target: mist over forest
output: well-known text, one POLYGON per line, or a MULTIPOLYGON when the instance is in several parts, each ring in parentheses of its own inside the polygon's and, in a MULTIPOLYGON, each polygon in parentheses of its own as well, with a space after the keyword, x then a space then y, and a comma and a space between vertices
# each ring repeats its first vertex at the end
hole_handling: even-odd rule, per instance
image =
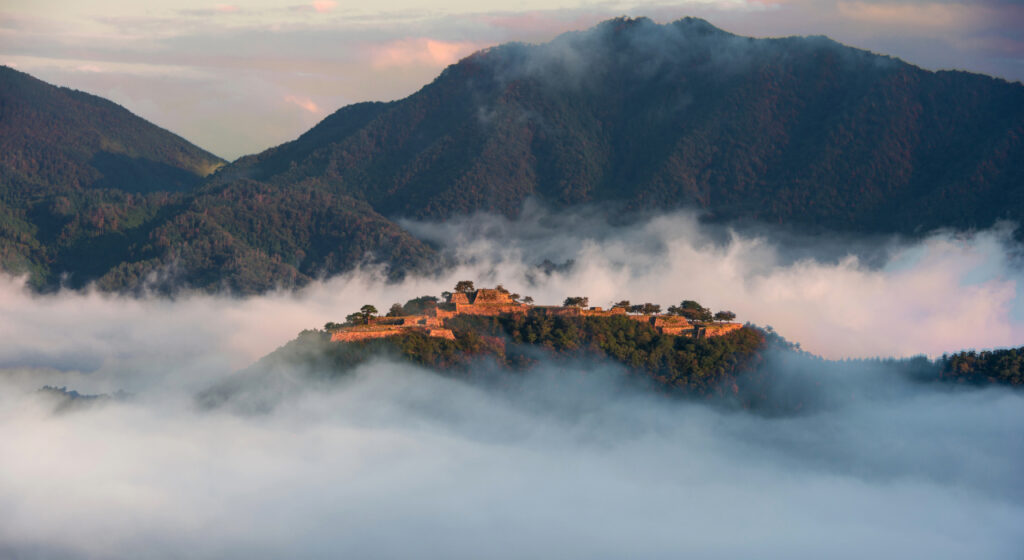
POLYGON ((689 212, 655 215, 625 224, 607 221, 600 212, 551 213, 533 206, 518 221, 483 214, 447 223, 402 223, 456 264, 446 273, 387 282, 382 269, 363 269, 293 290, 243 298, 205 293, 135 297, 90 290, 37 295, 18 277, 0 283, 0 556, 15 558, 298 557, 605 558, 749 557, 832 558, 894 557, 1014 558, 1024 544, 1024 486, 1018 469, 1024 461, 1024 398, 1018 389, 918 383, 906 374, 907 361, 830 361, 794 352, 768 352, 769 395, 802 404, 773 413, 660 394, 630 381, 623 367, 598 360, 542 361, 527 373, 511 375, 483 360, 461 379, 381 357, 341 377, 280 365, 251 376, 251 364, 296 336, 371 303, 379 307, 450 289, 459 279, 506 286, 545 304, 582 294, 599 306, 622 298, 671 304, 688 297, 775 331, 814 355, 835 358, 938 356, 954 350, 1012 345, 1022 339, 1020 273, 1009 229, 931 236, 921 240, 804 237, 768 229, 739 231, 703 225, 689 212), (212 407, 198 396, 225 381, 239 389, 212 407))

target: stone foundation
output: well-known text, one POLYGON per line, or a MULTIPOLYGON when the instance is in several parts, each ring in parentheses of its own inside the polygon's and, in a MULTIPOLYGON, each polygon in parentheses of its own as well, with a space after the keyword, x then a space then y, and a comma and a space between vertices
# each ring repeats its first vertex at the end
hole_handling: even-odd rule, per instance
POLYGON ((331 337, 331 342, 350 342, 389 337, 402 334, 403 329, 394 329, 388 328, 388 329, 340 331, 334 332, 331 337))
POLYGON ((735 331, 743 326, 738 323, 712 323, 704 325, 692 325, 685 317, 674 315, 629 315, 624 308, 603 309, 599 307, 532 306, 514 302, 507 292, 493 289, 481 289, 473 292, 452 294, 450 300, 427 310, 421 315, 394 317, 382 317, 371 319, 367 325, 346 326, 332 333, 331 341, 347 342, 389 337, 411 332, 419 332, 427 336, 455 340, 453 332, 445 326, 445 320, 461 315, 494 316, 513 314, 524 314, 530 311, 552 315, 571 317, 600 317, 625 316, 632 320, 649 324, 660 334, 698 338, 720 336, 735 331))

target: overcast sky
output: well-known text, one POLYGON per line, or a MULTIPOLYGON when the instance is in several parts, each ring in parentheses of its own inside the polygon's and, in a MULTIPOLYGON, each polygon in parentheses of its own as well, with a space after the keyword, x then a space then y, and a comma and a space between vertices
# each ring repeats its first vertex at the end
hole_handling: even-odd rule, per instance
POLYGON ((726 30, 750 36, 827 35, 846 44, 896 56, 929 69, 965 69, 1019 81, 1024 77, 1024 0, 973 2, 926 1, 703 0, 671 3, 591 2, 576 0, 527 0, 484 2, 473 0, 378 0, 372 3, 337 0, 260 0, 249 2, 186 0, 141 2, 124 0, 5 0, 0 9, 0 61, 52 83, 99 94, 229 160, 294 138, 339 107, 358 101, 398 99, 411 94, 435 77, 443 67, 480 48, 508 41, 541 42, 565 31, 587 28, 602 20, 619 15, 646 16, 663 23, 688 15, 701 17, 726 30))

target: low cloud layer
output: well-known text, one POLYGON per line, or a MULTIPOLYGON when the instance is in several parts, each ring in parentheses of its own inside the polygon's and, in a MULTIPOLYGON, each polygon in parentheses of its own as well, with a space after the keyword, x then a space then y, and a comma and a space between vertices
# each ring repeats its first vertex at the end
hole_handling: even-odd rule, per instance
MULTIPOLYGON (((302 558, 516 558, 553 555, 562 558, 699 557, 860 558, 866 557, 1013 558, 1021 550, 1024 496, 1018 469, 1024 450, 1017 428, 1024 419, 1024 399, 1004 389, 953 393, 928 389, 871 397, 803 416, 770 418, 632 392, 615 382, 616 369, 550 364, 500 391, 445 378, 408 366, 376 361, 337 383, 307 383, 264 415, 236 414, 230 405, 209 411, 197 407, 191 393, 168 385, 121 400, 55 414, 53 397, 32 392, 6 370, 0 380, 0 553, 6 557, 129 558, 145 557, 302 558)), ((160 377, 163 365, 154 363, 134 374, 160 377)), ((277 372, 300 380, 301 372, 277 372)), ((267 391, 265 379, 254 391, 267 391)))
MULTIPOLYGON (((1012 253, 1009 227, 968 235, 939 233, 918 241, 787 235, 773 231, 743 232, 700 225, 694 214, 681 212, 649 218, 630 225, 610 225, 601 213, 553 214, 529 207, 520 221, 485 215, 445 224, 404 224, 417 235, 446 246, 458 259, 486 272, 484 277, 531 295, 540 302, 559 303, 566 295, 588 295, 592 304, 606 306, 622 299, 671 305, 690 298, 716 310, 727 309, 736 312, 741 320, 773 328, 808 351, 830 358, 933 355, 965 349, 1020 345, 1024 339, 1024 309, 1021 305, 1024 273, 1012 253), (545 276, 528 266, 546 261, 575 263, 566 271, 545 276)), ((472 266, 460 273, 473 280, 472 266)))
POLYGON ((136 299, 91 292, 33 296, 17 278, 0 281, 0 521, 0 556, 15 558, 275 558, 287 556, 310 558, 524 558, 832 557, 1014 558, 1024 544, 1024 487, 1018 471, 1024 459, 1024 396, 1005 388, 967 390, 911 382, 885 363, 831 363, 779 353, 769 356, 775 398, 801 402, 800 413, 767 416, 708 403, 673 400, 627 385, 615 364, 542 363, 529 376, 513 377, 480 363, 467 383, 404 364, 374 361, 335 381, 282 365, 259 377, 234 375, 299 332, 341 318, 364 303, 387 304, 449 289, 461 278, 504 285, 549 304, 571 295, 587 295, 597 304, 625 297, 667 304, 689 297, 775 329, 813 352, 834 356, 906 355, 1021 343, 1019 272, 1001 230, 964 237, 939 234, 917 242, 808 238, 706 227, 684 212, 613 226, 595 212, 554 216, 529 207, 520 222, 482 215, 446 225, 408 224, 464 263, 447 275, 385 285, 375 271, 360 271, 292 292, 242 299, 205 295, 136 299), (37 392, 43 385, 128 397, 61 408, 59 396, 37 392), (196 396, 230 378, 237 392, 219 407, 206 408, 196 396), (571 266, 536 268, 543 260, 571 266))

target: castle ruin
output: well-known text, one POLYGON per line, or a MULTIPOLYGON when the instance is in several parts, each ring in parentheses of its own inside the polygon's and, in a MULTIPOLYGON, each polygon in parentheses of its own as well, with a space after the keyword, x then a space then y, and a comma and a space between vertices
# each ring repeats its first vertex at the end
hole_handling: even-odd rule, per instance
POLYGON ((331 333, 331 341, 350 342, 395 336, 416 331, 427 336, 455 340, 454 333, 444 324, 447 319, 459 316, 497 316, 513 314, 539 313, 575 317, 607 317, 620 315, 639 322, 650 324, 659 334, 700 338, 720 336, 738 329, 743 325, 737 323, 693 324, 684 317, 676 315, 648 314, 629 314, 625 308, 616 307, 606 310, 599 307, 555 306, 537 306, 516 301, 507 290, 500 289, 478 289, 454 292, 446 300, 415 315, 378 317, 369 318, 365 324, 341 326, 331 333))

